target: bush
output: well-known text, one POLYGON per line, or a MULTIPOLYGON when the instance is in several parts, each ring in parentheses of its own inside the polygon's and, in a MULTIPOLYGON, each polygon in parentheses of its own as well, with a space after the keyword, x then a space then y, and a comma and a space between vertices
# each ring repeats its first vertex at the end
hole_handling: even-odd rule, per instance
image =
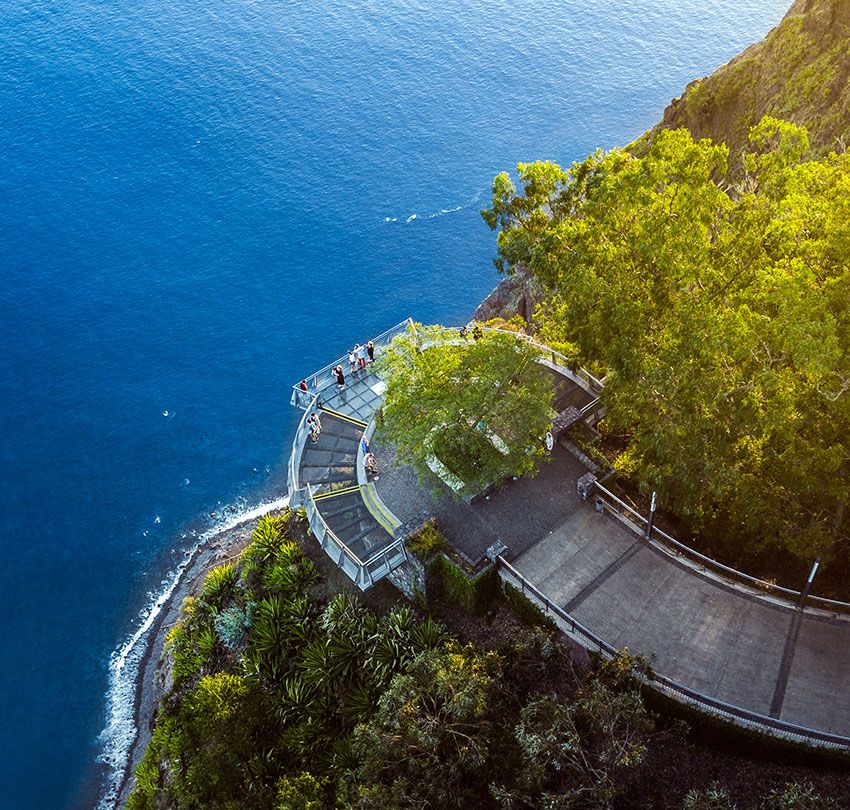
POLYGON ((483 615, 501 595, 501 581, 495 564, 490 566, 476 576, 469 576, 448 559, 444 554, 437 554, 429 564, 426 571, 428 582, 427 589, 432 598, 443 598, 462 607, 468 613, 473 616, 483 615))
POLYGON ((230 650, 234 650, 240 647, 251 624, 253 602, 246 606, 233 605, 215 616, 214 625, 216 633, 224 646, 230 650))
POLYGON ((544 613, 541 609, 518 589, 506 583, 504 590, 505 598, 514 616, 522 623, 528 626, 545 628, 551 630, 557 630, 558 626, 552 618, 544 613))
POLYGON ((215 607, 221 607, 230 596, 237 582, 238 576, 235 566, 231 564, 226 564, 217 567, 210 571, 206 578, 201 593, 201 598, 208 604, 215 607))
POLYGON ((442 535, 436 528, 433 521, 429 521, 406 541, 406 547, 416 557, 424 562, 428 562, 433 556, 439 552, 445 552, 448 548, 447 543, 442 535))

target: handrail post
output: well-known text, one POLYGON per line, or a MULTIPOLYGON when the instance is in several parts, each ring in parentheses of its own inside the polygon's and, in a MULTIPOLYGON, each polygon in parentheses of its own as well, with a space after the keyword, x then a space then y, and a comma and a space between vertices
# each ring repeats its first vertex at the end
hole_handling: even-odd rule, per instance
POLYGON ((653 490, 651 501, 649 517, 645 535, 645 539, 649 541, 651 538, 655 514, 656 508, 656 492, 653 490))

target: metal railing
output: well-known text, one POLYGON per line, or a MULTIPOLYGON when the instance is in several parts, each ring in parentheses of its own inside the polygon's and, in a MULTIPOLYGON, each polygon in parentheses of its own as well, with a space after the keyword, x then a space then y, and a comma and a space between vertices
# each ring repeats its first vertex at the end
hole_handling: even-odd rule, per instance
POLYGON ((304 506, 309 524, 315 536, 322 548, 334 561, 363 591, 388 574, 396 567, 408 559, 402 537, 397 539, 365 560, 361 560, 336 534, 328 525, 318 508, 315 501, 312 485, 308 484, 305 490, 304 506))
POLYGON ((561 353, 543 344, 538 343, 530 336, 524 333, 492 327, 482 326, 483 330, 514 336, 538 351, 543 356, 547 356, 552 364, 569 372, 569 377, 577 384, 589 393, 596 395, 604 389, 604 381, 597 378, 584 368, 575 366, 572 360, 561 353))
MULTIPOLYGON (((700 710, 723 718, 740 726, 764 732, 780 738, 836 749, 850 750, 850 737, 822 731, 791 723, 727 703, 686 686, 657 673, 652 673, 648 676, 636 675, 644 684, 666 695, 700 710)), ((523 594, 555 620, 559 627, 588 649, 595 650, 608 659, 617 655, 618 650, 588 629, 544 594, 500 555, 496 560, 500 575, 503 580, 519 588, 523 594)))
MULTIPOLYGON (((654 525, 650 539, 657 539, 661 548, 678 557, 684 558, 727 579, 743 584, 751 589, 763 594, 769 594, 792 603, 790 607, 795 607, 801 601, 802 593, 750 575, 719 562, 685 545, 654 525)), ((600 483, 596 481, 595 486, 597 497, 603 504, 603 508, 638 534, 645 535, 645 529, 648 525, 648 519, 615 495, 600 483)), ((809 594, 806 598, 806 604, 816 606, 833 612, 850 613, 850 603, 843 602, 809 594)))
MULTIPOLYGON (((290 403, 296 407, 303 408, 315 396, 336 385, 336 378, 332 370, 338 365, 342 365, 347 374, 348 366, 348 358, 347 353, 306 378, 309 390, 304 391, 299 384, 293 385, 290 403)), ((408 326, 414 322, 409 318, 371 339, 377 352, 384 348, 399 334, 407 330, 408 326)))
MULTIPOLYGON (((604 388, 604 381, 597 378, 584 368, 575 366, 571 360, 563 354, 535 341, 527 334, 498 328, 482 326, 482 330, 510 335, 526 343, 538 351, 541 356, 548 358, 552 364, 567 372, 567 376, 589 393, 595 396, 604 388)), ((297 384, 292 386, 291 404, 302 409, 314 395, 336 385, 336 379, 332 369, 338 365, 342 365, 344 369, 348 368, 347 353, 306 378, 309 390, 305 391, 297 384)), ((409 318, 372 339, 376 351, 385 348, 395 337, 408 329, 415 322, 409 318)), ((449 327, 445 330, 460 333, 460 327, 449 327)))
POLYGON ((300 502, 300 491, 299 464, 310 430, 307 425, 307 419, 316 409, 319 396, 316 392, 305 408, 295 432, 289 460, 287 481, 290 503, 294 506, 298 506, 300 502))

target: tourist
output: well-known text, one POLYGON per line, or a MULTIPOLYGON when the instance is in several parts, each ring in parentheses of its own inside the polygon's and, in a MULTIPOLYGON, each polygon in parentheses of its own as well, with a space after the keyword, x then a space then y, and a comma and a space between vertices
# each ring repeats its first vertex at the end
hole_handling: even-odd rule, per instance
POLYGON ((309 391, 308 386, 306 379, 302 379, 299 384, 300 389, 305 392, 309 391))
POLYGON ((312 413, 307 419, 306 424, 309 430, 310 440, 314 443, 318 440, 319 436, 319 432, 317 429, 315 417, 312 413))
POLYGON ((553 450, 554 444, 554 438, 551 430, 548 430, 545 435, 545 444, 547 453, 551 454, 553 450))
POLYGON ((355 351, 353 348, 348 351, 348 360, 350 367, 350 372, 353 376, 357 369, 357 361, 355 351))
POLYGON ((371 340, 366 343, 366 348, 369 360, 370 363, 374 363, 374 344, 371 340))
POLYGON ((313 423, 313 427, 312 431, 315 435, 314 441, 317 441, 321 433, 322 428, 320 418, 319 412, 317 411, 312 414, 313 423))
POLYGON ((480 327, 476 322, 472 329, 472 336, 477 342, 482 336, 482 332, 480 327))
POLYGON ((355 346, 355 353, 357 360, 358 366, 361 370, 366 368, 366 348, 358 343, 355 346))
POLYGON ((377 481, 377 466, 375 458, 373 454, 370 452, 364 456, 363 463, 368 476, 370 473, 377 481))
POLYGON ((369 442, 365 434, 361 438, 360 448, 364 455, 369 454, 370 450, 369 442))
POLYGON ((459 333, 461 337, 465 340, 467 338, 468 334, 468 329, 466 325, 462 325, 459 330, 459 333))
POLYGON ((344 389, 345 385, 345 380, 342 366, 343 365, 339 364, 333 368, 333 372, 336 378, 336 382, 340 390, 344 389))

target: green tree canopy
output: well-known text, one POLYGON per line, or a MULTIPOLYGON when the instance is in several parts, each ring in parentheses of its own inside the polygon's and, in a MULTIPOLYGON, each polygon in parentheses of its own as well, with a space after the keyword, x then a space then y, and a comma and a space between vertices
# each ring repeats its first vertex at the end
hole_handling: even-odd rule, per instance
POLYGON ((400 459, 411 464, 423 477, 427 477, 428 459, 435 455, 463 482, 473 486, 491 483, 505 476, 532 473, 543 452, 543 437, 553 417, 554 387, 546 371, 536 360, 536 351, 514 335, 483 330, 479 337, 460 338, 457 332, 438 327, 417 325, 396 338, 379 361, 379 371, 386 383, 381 423, 382 434, 396 445, 400 459))
POLYGON ((777 543, 804 557, 830 553, 844 533, 845 505, 850 497, 848 442, 850 423, 850 270, 850 155, 832 155, 818 162, 798 162, 807 149, 806 130, 768 117, 751 131, 745 178, 733 189, 725 183, 728 149, 704 139, 696 143, 686 130, 660 132, 647 153, 637 157, 621 149, 596 153, 566 171, 550 163, 520 164, 521 192, 504 173, 494 180, 493 206, 482 215, 498 231, 498 265, 504 270, 524 263, 546 287, 549 293, 538 315, 543 335, 609 375, 604 397, 610 427, 631 434, 628 449, 617 461, 618 469, 635 477, 645 490, 658 490, 662 502, 682 515, 690 526, 750 550, 777 543))

